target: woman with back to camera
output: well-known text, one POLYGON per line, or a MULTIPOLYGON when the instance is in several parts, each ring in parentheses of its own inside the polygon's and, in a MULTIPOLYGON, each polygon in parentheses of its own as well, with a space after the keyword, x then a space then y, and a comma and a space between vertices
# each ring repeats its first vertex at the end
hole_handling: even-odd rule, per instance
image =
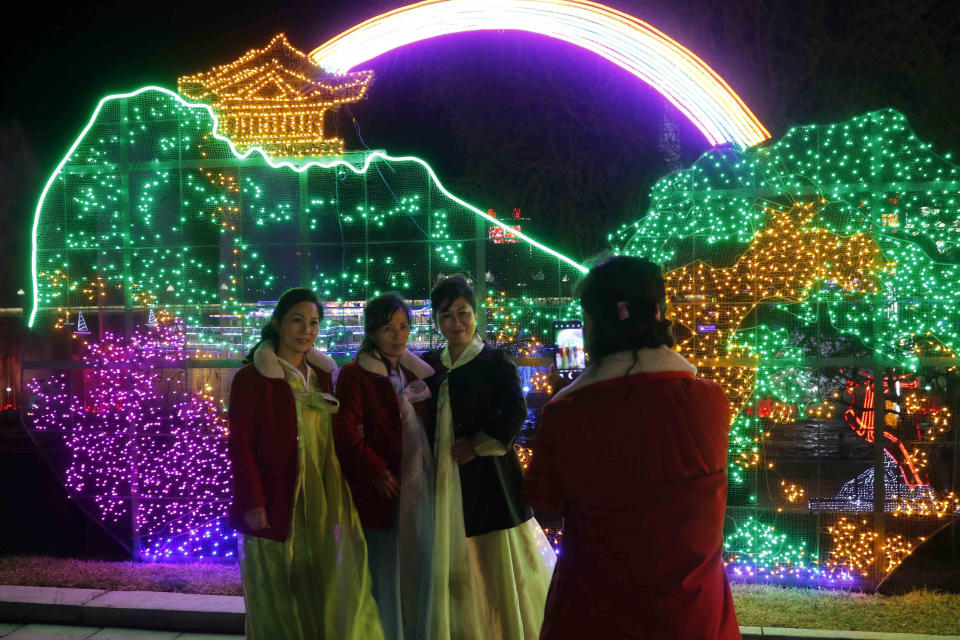
POLYGON ((373 589, 386 639, 427 640, 431 611, 430 566, 433 548, 433 468, 430 447, 417 410, 431 394, 422 379, 434 373, 432 368, 407 349, 411 316, 408 306, 397 294, 388 293, 369 300, 364 310, 365 335, 355 360, 342 368, 337 380, 337 396, 341 404, 333 423, 337 453, 361 518, 368 547, 373 589))
POLYGON ((579 639, 590 637, 703 640, 737 639, 740 635, 722 559, 722 528, 726 501, 729 404, 721 388, 713 381, 695 378, 696 368, 674 351, 670 323, 665 317, 665 285, 658 266, 648 260, 617 256, 595 266, 579 286, 586 346, 592 362, 579 378, 556 395, 544 409, 522 493, 535 509, 565 516, 563 545, 549 595, 541 638, 547 640, 579 639))
POLYGON ((232 381, 229 411, 229 449, 234 482, 231 522, 242 534, 240 551, 245 603, 247 638, 262 640, 363 640, 384 638, 371 591, 366 548, 360 522, 334 451, 331 418, 339 406, 332 394, 333 360, 314 348, 323 310, 314 292, 303 288, 287 290, 280 298, 269 322, 261 331, 262 338, 232 381))
POLYGON ((539 635, 544 605, 556 555, 520 494, 522 468, 513 445, 527 416, 526 406, 516 366, 508 356, 476 336, 476 302, 474 293, 463 276, 451 276, 441 281, 431 293, 431 306, 435 322, 448 345, 424 357, 437 372, 426 381, 432 392, 426 424, 433 440, 436 482, 433 640, 532 640, 539 635))

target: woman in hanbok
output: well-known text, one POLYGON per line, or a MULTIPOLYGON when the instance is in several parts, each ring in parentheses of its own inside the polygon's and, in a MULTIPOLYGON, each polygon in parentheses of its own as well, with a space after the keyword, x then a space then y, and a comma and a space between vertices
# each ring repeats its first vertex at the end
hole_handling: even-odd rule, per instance
POLYGON ((508 355, 482 341, 476 334, 476 303, 473 290, 462 276, 450 276, 439 283, 430 295, 434 321, 448 344, 424 358, 437 372, 426 381, 432 391, 427 424, 432 438, 436 471, 433 640, 533 640, 539 636, 544 605, 556 556, 528 506, 521 499, 522 468, 513 445, 528 414, 516 366, 508 355))
POLYGON ((428 640, 431 615, 431 564, 433 548, 433 468, 431 452, 418 410, 431 393, 422 379, 432 374, 434 370, 406 348, 410 332, 410 310, 397 294, 384 294, 369 301, 364 310, 365 336, 354 361, 341 368, 335 388, 341 409, 334 418, 334 435, 338 455, 361 518, 368 546, 373 588, 386 640, 428 640))
POLYGON ((696 369, 672 348, 671 324, 665 317, 665 285, 658 266, 647 260, 622 255, 595 266, 580 286, 586 349, 592 361, 585 371, 547 404, 537 431, 530 466, 524 479, 524 496, 536 509, 564 516, 563 548, 550 591, 541 638, 545 640, 580 640, 593 637, 646 640, 735 640, 741 638, 722 558, 722 532, 726 501, 729 404, 722 389, 713 381, 695 377, 696 369))
POLYGON ((240 553, 246 612, 246 638, 261 640, 375 640, 383 638, 367 565, 367 551, 359 518, 335 454, 331 422, 339 404, 332 394, 333 360, 314 348, 323 309, 314 293, 308 289, 290 289, 281 296, 260 340, 232 381, 229 409, 229 449, 235 489, 230 512, 231 524, 241 532, 240 553))

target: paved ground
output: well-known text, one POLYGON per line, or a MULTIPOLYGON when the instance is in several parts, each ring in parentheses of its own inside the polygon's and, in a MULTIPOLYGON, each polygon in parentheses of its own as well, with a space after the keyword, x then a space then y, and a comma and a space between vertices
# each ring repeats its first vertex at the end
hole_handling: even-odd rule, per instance
MULTIPOLYGON (((242 596, 216 596, 138 591, 112 591, 0 585, 0 640, 241 640, 243 631, 245 611, 242 596)), ((780 640, 960 640, 960 636, 954 636, 748 627, 740 627, 745 640, 775 639, 780 640)))
POLYGON ((6 640, 161 640, 243 640, 243 635, 230 635, 199 633, 185 633, 132 629, 33 624, 23 625, 0 623, 0 638, 6 640))

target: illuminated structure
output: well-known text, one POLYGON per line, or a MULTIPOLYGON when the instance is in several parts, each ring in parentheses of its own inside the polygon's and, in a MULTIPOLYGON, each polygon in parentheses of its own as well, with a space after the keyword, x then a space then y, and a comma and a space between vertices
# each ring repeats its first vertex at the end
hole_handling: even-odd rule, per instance
POLYGON ((189 99, 210 104, 220 119, 220 133, 231 139, 241 152, 257 145, 273 157, 292 157, 338 155, 344 153, 343 139, 324 137, 324 116, 327 111, 364 98, 373 78, 373 71, 363 71, 336 75, 327 73, 290 45, 283 34, 279 34, 263 49, 253 50, 232 63, 217 67, 208 72, 181 77, 178 83, 179 93, 189 99))
MULTIPOLYGON (((44 186, 34 220, 32 327, 62 337, 63 371, 51 373, 48 359, 24 377, 41 403, 29 417, 31 429, 59 431, 76 464, 65 475, 72 494, 91 501, 104 521, 133 522, 140 558, 189 558, 231 548, 218 510, 222 504, 221 411, 238 358, 254 343, 278 293, 288 286, 310 285, 326 300, 320 345, 344 360, 359 345, 363 301, 383 291, 396 290, 413 303, 413 346, 433 345, 426 294, 439 275, 465 271, 482 293, 480 326, 523 358, 543 358, 551 321, 578 314, 569 295, 584 266, 445 189, 423 160, 368 151, 316 159, 340 148, 323 139, 322 111, 367 91, 370 75, 321 76, 317 66, 341 74, 380 53, 428 37, 476 29, 525 30, 563 39, 601 55, 658 89, 702 131, 713 148, 691 167, 654 185, 649 213, 610 237, 620 252, 649 256, 664 265, 682 352, 727 391, 736 409, 731 436, 727 565, 732 577, 845 586, 880 579, 936 525, 959 514, 958 490, 943 464, 957 448, 957 349, 960 345, 960 168, 916 139, 901 115, 888 109, 829 126, 796 128, 761 149, 769 135, 722 79, 678 43, 633 17, 584 0, 516 0, 509 3, 431 0, 386 13, 340 35, 304 58, 280 38, 234 63, 181 80, 182 96, 154 86, 105 98, 44 186), (145 386, 141 399, 123 405, 131 416, 162 415, 165 467, 145 467, 152 489, 126 474, 116 437, 122 427, 146 442, 156 421, 126 420, 102 402, 98 389, 115 389, 134 364, 144 369, 131 380, 145 386), (136 358, 141 327, 177 327, 176 357, 168 362, 136 358), (194 458, 207 466, 182 465, 211 492, 183 495, 163 469, 194 458), (151 408, 150 384, 181 384, 173 398, 190 411, 151 408), (65 330, 82 311, 92 338, 65 330), (172 505, 145 512, 141 496, 172 505), (205 505, 198 520, 185 517, 193 501, 205 505), (95 474, 84 455, 103 463, 95 474), (121 353, 125 364, 102 367, 121 353), (891 394, 890 380, 905 382, 891 394)), ((524 367, 521 376, 534 409, 551 385, 545 368, 524 367)))
POLYGON ((647 256, 664 266, 670 315, 677 323, 678 350, 723 387, 734 409, 730 446, 730 493, 727 559, 731 577, 836 584, 876 584, 945 519, 960 517, 954 464, 960 448, 955 421, 960 392, 960 168, 917 139, 900 113, 885 109, 832 125, 798 127, 763 149, 711 149, 689 168, 662 179, 651 190, 651 211, 610 236, 621 253, 647 256), (775 550, 804 548, 804 558, 775 550))
POLYGON ((698 128, 711 146, 729 142, 742 147, 754 146, 769 138, 770 134, 734 91, 718 74, 684 46, 642 20, 607 6, 585 0, 426 0, 378 15, 336 36, 310 52, 309 58, 333 72, 345 72, 393 49, 437 36, 480 30, 523 31, 563 40, 604 58, 656 89, 698 128))
POLYGON ((81 386, 68 372, 27 382, 34 401, 26 414, 33 429, 62 435, 69 455, 64 477, 68 495, 113 528, 127 529, 132 535, 138 557, 162 560, 236 557, 236 533, 224 530, 223 523, 230 496, 230 476, 226 445, 227 423, 223 405, 212 396, 213 382, 223 373, 212 371, 206 384, 184 371, 186 337, 182 320, 168 319, 154 328, 125 338, 109 334, 99 343, 84 343, 80 356, 84 367, 81 386))
POLYGON ((70 493, 119 537, 136 543, 130 550, 144 560, 206 558, 233 553, 234 537, 221 516, 228 493, 209 499, 184 491, 212 483, 229 492, 222 438, 199 436, 224 428, 220 414, 185 408, 193 404, 222 408, 227 401, 232 374, 266 322, 276 298, 285 287, 309 285, 326 301, 319 345, 345 361, 361 342, 363 302, 382 291, 397 290, 413 305, 412 347, 424 350, 437 342, 426 300, 438 276, 462 271, 512 311, 482 310, 491 336, 507 332, 521 346, 546 341, 584 267, 447 191, 429 166, 417 157, 394 158, 382 152, 361 152, 330 158, 276 158, 252 147, 241 154, 231 140, 221 134, 211 106, 190 103, 168 89, 148 88, 105 99, 44 188, 35 220, 33 329, 44 335, 44 346, 64 354, 62 366, 25 363, 26 377, 36 408, 25 418, 31 430, 60 433, 70 462, 62 471, 70 493), (138 355, 165 319, 177 324, 176 356, 158 363, 138 355), (117 410, 101 411, 85 402, 105 389, 113 392, 132 381, 139 391, 117 410), (121 433, 131 441, 160 443, 169 448, 146 462, 122 445, 121 433), (182 404, 161 406, 159 392, 173 377, 179 386, 182 404), (490 238, 489 227, 505 228, 518 242, 500 245, 490 238), (90 336, 72 331, 82 312, 90 336), (121 358, 122 362, 104 372, 102 359, 121 358), (83 376, 71 375, 80 360, 83 376))

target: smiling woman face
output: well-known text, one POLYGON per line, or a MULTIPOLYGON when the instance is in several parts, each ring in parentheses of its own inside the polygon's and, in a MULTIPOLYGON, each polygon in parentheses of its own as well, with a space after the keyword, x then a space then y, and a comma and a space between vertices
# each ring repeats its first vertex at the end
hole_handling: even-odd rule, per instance
POLYGON ((373 335, 373 340, 381 354, 395 363, 402 356, 406 347, 410 332, 410 326, 406 311, 398 308, 392 315, 389 322, 378 329, 373 335))
POLYGON ((469 302, 465 298, 461 297, 456 299, 445 309, 438 313, 436 321, 439 329, 451 348, 465 347, 472 341, 476 328, 476 316, 469 302))
POLYGON ((277 355, 294 364, 298 364, 303 355, 313 347, 319 331, 319 313, 316 305, 309 301, 303 301, 291 307, 278 324, 274 319, 274 325, 279 334, 277 355))

